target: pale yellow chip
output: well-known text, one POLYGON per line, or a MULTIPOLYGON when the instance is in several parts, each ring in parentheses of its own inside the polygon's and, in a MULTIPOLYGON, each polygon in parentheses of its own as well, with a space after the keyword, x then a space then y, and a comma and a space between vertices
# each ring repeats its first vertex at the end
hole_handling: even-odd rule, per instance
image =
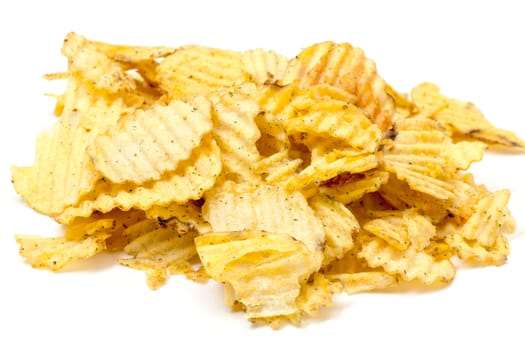
POLYGON ((182 224, 173 221, 168 224, 164 225, 150 232, 146 232, 135 239, 125 246, 124 251, 133 258, 122 258, 118 260, 122 265, 146 271, 148 284, 152 289, 156 289, 166 282, 167 274, 166 272, 169 267, 176 267, 171 269, 172 272, 178 269, 182 274, 186 270, 180 266, 192 271, 190 261, 197 255, 194 242, 197 232, 182 224))
POLYGON ((374 123, 384 131, 391 127, 394 110, 393 98, 387 93, 385 81, 378 75, 375 64, 372 60, 366 58, 362 50, 346 43, 338 44, 331 42, 323 42, 311 46, 305 49, 290 62, 287 72, 283 80, 284 85, 296 82, 302 87, 306 87, 319 84, 330 84, 344 89, 357 97, 356 105, 364 111, 374 123))
POLYGON ((328 153, 318 152, 320 155, 312 159, 311 163, 304 169, 291 179, 287 184, 287 188, 290 190, 302 189, 313 183, 319 185, 326 181, 331 179, 343 173, 361 173, 374 168, 378 165, 378 158, 373 154, 357 154, 354 152, 348 152, 344 150, 334 150, 328 153))
POLYGON ((482 141, 489 145, 501 148, 521 151, 525 151, 525 141, 520 138, 513 132, 497 128, 490 123, 483 115, 479 109, 472 103, 449 98, 441 94, 438 86, 431 83, 422 83, 412 90, 412 98, 417 107, 423 111, 428 110, 431 117, 445 125, 454 136, 462 138, 475 139, 482 141))
POLYGON ((299 158, 293 159, 289 156, 288 151, 282 151, 261 159, 254 165, 254 170, 257 175, 261 176, 262 180, 272 185, 285 183, 291 179, 299 170, 304 161, 299 158))
POLYGON ((237 83, 245 81, 246 74, 243 69, 242 54, 238 52, 201 46, 189 45, 178 48, 173 54, 168 56, 159 64, 157 72, 160 86, 165 92, 170 99, 202 94, 205 95, 218 88, 232 86, 237 83))
POLYGON ((300 292, 302 282, 314 271, 318 268, 316 263, 305 244, 289 235, 285 234, 254 230, 247 230, 235 232, 215 232, 196 237, 195 241, 196 249, 203 264, 207 271, 213 279, 227 284, 231 289, 231 298, 243 304, 248 318, 256 318, 295 314, 298 310, 296 300, 300 292))
POLYGON ((224 176, 240 181, 249 182, 258 181, 253 168, 260 156, 256 144, 261 134, 255 121, 255 117, 260 111, 259 107, 252 95, 255 94, 255 86, 251 84, 246 84, 235 89, 219 90, 216 96, 212 96, 213 108, 212 116, 213 124, 213 135, 221 151, 221 157, 223 166, 222 171, 224 176))
POLYGON ((89 235, 83 239, 70 241, 63 237, 45 237, 30 235, 16 235, 15 238, 20 247, 20 255, 25 258, 28 263, 35 268, 47 269, 55 271, 60 270, 73 261, 89 258, 102 252, 106 249, 105 240, 110 235, 103 231, 89 235))
POLYGON ((52 216, 59 214, 68 206, 77 204, 81 196, 89 192, 100 177, 86 151, 88 147, 96 136, 118 121, 125 109, 120 100, 112 101, 97 97, 77 80, 71 78, 68 82, 63 115, 51 131, 43 132, 37 139, 34 165, 29 167, 12 166, 12 179, 15 189, 34 210, 52 216))
POLYGON ((202 209, 203 216, 211 225, 213 232, 223 232, 251 230, 259 230, 287 235, 303 243, 319 267, 322 259, 322 248, 325 238, 325 231, 322 223, 315 215, 304 196, 299 191, 288 192, 281 186, 275 186, 264 184, 253 186, 245 184, 241 185, 229 181, 219 186, 214 188, 206 193, 204 205, 202 209))
POLYGON ((366 172, 354 174, 344 173, 324 184, 320 188, 320 192, 344 204, 348 204, 359 200, 367 193, 378 191, 381 187, 384 184, 388 181, 389 175, 386 171, 374 169, 366 172))
POLYGON ((367 260, 368 264, 372 267, 382 267, 387 273, 399 275, 403 280, 410 281, 416 279, 428 285, 436 283, 450 283, 454 278, 456 273, 456 269, 449 259, 437 260, 432 256, 423 251, 419 251, 413 247, 403 250, 398 250, 380 238, 373 238, 369 237, 362 240, 362 249, 357 255, 367 260))
POLYGON ((348 294, 355 294, 384 289, 396 285, 397 281, 395 277, 388 273, 379 271, 370 271, 366 272, 347 273, 331 274, 327 274, 326 276, 329 280, 342 282, 344 292, 348 294))
POLYGON ((245 51, 242 55, 243 68, 244 72, 248 74, 247 80, 252 81, 260 85, 267 84, 274 84, 282 79, 286 71, 288 64, 288 58, 271 50, 254 49, 245 51))
POLYGON ((69 70, 71 74, 79 75, 96 89, 100 89, 112 93, 123 92, 132 90, 136 87, 132 78, 122 70, 121 66, 103 53, 97 50, 96 46, 82 36, 72 32, 67 35, 62 48, 62 52, 69 60, 69 70))
POLYGON ((180 162, 188 158, 193 150, 200 144, 203 137, 212 130, 211 109, 211 104, 205 97, 196 97, 187 103, 182 101, 174 100, 166 106, 155 106, 145 111, 139 110, 133 115, 127 117, 120 123, 112 127, 104 134, 97 137, 89 151, 96 168, 107 179, 115 183, 133 182, 138 183, 160 179, 165 172, 175 170, 180 162))
POLYGON ((353 235, 358 232, 360 227, 357 220, 350 210, 341 203, 331 199, 323 195, 317 195, 309 199, 308 203, 313 210, 315 215, 322 223, 326 233, 324 248, 324 256, 323 265, 327 265, 334 260, 342 258, 354 246, 353 235))
POLYGON ((69 207, 56 218, 60 223, 68 223, 76 217, 83 217, 90 216, 94 211, 107 212, 115 208, 126 210, 133 208, 146 210, 155 205, 163 205, 174 202, 183 203, 191 199, 200 199, 204 192, 213 186, 221 170, 220 151, 214 139, 207 139, 198 147, 194 151, 189 161, 182 162, 177 169, 158 181, 153 181, 139 185, 127 184, 113 184, 106 181, 100 181, 89 195, 77 206, 69 207))

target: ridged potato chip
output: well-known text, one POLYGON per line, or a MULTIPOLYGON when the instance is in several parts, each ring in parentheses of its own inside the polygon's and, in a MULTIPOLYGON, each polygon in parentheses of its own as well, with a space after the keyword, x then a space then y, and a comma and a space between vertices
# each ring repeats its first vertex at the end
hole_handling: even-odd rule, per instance
POLYGON ((165 58, 159 65, 157 71, 159 78, 159 85, 171 99, 175 99, 193 95, 206 94, 211 91, 218 88, 232 86, 236 83, 246 80, 243 70, 242 54, 238 52, 233 51, 194 45, 187 45, 179 48, 173 53, 165 58))
POLYGON ((378 75, 375 64, 372 60, 366 58, 362 50, 346 43, 338 44, 331 42, 323 42, 311 46, 305 49, 291 61, 282 83, 285 85, 297 81, 302 88, 318 84, 330 84, 344 89, 357 97, 356 105, 360 108, 384 131, 391 127, 394 110, 393 98, 387 93, 385 81, 378 75))
POLYGON ((188 158, 193 150, 200 144, 203 137, 212 130, 211 104, 205 97, 197 97, 188 102, 176 100, 172 101, 166 106, 157 105, 145 111, 139 110, 133 115, 129 116, 103 134, 96 137, 88 150, 97 170, 101 172, 104 177, 115 183, 122 183, 126 182, 141 183, 148 181, 157 180, 166 172, 175 170, 180 162, 188 158))
POLYGON ((267 51, 259 48, 259 49, 248 50, 242 53, 243 71, 248 74, 247 81, 252 81, 260 85, 276 83, 282 79, 286 71, 288 64, 288 58, 273 51, 267 51))
POLYGON ((214 232, 199 236, 195 240, 196 249, 203 264, 210 276, 218 281, 227 283, 232 288, 233 298, 245 306, 247 318, 255 318, 294 314, 298 311, 296 300, 300 292, 301 282, 308 278, 309 274, 316 269, 317 262, 313 258, 305 244, 289 235, 285 234, 255 230, 246 230, 233 232, 214 232))
POLYGON ((214 139, 203 140, 201 145, 194 150, 190 161, 182 162, 176 170, 167 174, 164 178, 142 184, 138 186, 134 184, 113 184, 103 179, 97 183, 93 191, 76 206, 67 207, 56 219, 62 223, 68 223, 76 217, 87 217, 96 211, 104 213, 116 208, 123 210, 137 209, 146 210, 155 205, 164 205, 172 202, 183 203, 191 199, 199 199, 205 191, 213 186, 221 170, 220 151, 214 139))
POLYGON ((448 128, 452 135, 461 138, 480 140, 491 146, 520 151, 525 151, 525 141, 520 138, 514 133, 510 131, 497 128, 490 123, 483 115, 481 111, 472 103, 449 98, 441 94, 438 86, 431 83, 423 83, 413 88, 412 93, 412 98, 417 107, 423 111, 427 111, 431 118, 435 119, 448 128))

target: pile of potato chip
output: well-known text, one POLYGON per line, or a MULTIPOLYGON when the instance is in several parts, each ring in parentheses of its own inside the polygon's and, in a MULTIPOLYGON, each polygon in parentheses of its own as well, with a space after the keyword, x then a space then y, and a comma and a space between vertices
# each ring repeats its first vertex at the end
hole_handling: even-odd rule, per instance
POLYGON ((238 52, 200 46, 162 47, 138 47, 114 45, 90 40, 69 32, 61 50, 68 59, 68 71, 45 75, 46 79, 68 79, 65 93, 56 97, 56 124, 51 131, 40 134, 33 166, 12 166, 12 181, 17 192, 34 210, 52 217, 67 228, 62 237, 16 236, 21 255, 35 268, 58 270, 72 262, 106 252, 121 252, 118 263, 146 272, 148 286, 155 289, 164 284, 170 274, 183 274, 197 282, 211 278, 225 285, 225 302, 234 310, 243 310, 250 320, 278 327, 284 322, 300 323, 305 316, 315 316, 320 308, 331 305, 333 294, 345 292, 349 294, 382 289, 410 281, 426 285, 442 285, 453 281, 459 260, 473 265, 504 264, 510 248, 505 234, 513 231, 516 225, 508 209, 509 190, 491 192, 466 172, 472 162, 480 161, 487 148, 524 152, 525 142, 511 132, 495 128, 474 105, 444 96, 436 85, 426 82, 415 87, 409 96, 396 91, 379 76, 374 63, 361 50, 346 43, 323 42, 309 46, 292 59, 261 49, 238 52))

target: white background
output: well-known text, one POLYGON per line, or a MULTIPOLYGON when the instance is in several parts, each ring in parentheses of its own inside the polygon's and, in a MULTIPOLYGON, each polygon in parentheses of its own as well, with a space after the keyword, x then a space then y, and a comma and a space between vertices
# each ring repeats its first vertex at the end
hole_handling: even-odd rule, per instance
POLYGON ((510 188, 512 192, 510 207, 518 222, 517 231, 511 237, 511 256, 505 266, 459 270, 455 281, 447 288, 431 292, 376 293, 354 296, 338 295, 333 307, 322 312, 321 317, 300 327, 288 326, 278 331, 251 325, 241 313, 233 313, 223 304, 221 287, 215 283, 197 284, 182 278, 171 278, 167 285, 156 291, 148 290, 143 273, 113 264, 112 257, 100 257, 62 273, 33 270, 19 257, 13 234, 18 233, 57 235, 60 229, 51 219, 38 215, 26 207, 11 188, 9 165, 31 165, 36 134, 53 124, 52 112, 54 101, 42 94, 63 88, 40 78, 43 73, 65 70, 67 61, 60 54, 61 43, 68 31, 75 31, 92 39, 124 44, 163 45, 199 44, 241 50, 259 47, 276 50, 291 57, 310 44, 323 40, 346 41, 361 48, 375 61, 381 76, 400 91, 407 91, 419 82, 427 80, 439 84, 445 94, 476 103, 490 120, 525 137, 524 85, 525 79, 525 23, 521 1, 444 1, 428 2, 386 1, 267 1, 233 3, 229 1, 134 1, 112 2, 108 0, 79 2, 34 1, 2 1, 0 7, 0 139, 1 143, 0 186, 0 349, 118 349, 163 349, 216 347, 229 349, 315 347, 418 349, 468 348, 525 349, 523 322, 525 311, 525 216, 524 155, 487 155, 483 162, 472 167, 478 180, 492 189, 510 188))

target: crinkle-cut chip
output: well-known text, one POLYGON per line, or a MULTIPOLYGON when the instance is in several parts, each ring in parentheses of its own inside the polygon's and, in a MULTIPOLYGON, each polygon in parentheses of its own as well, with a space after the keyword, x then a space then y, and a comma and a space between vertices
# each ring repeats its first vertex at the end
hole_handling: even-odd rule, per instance
POLYGON ((402 211, 385 211, 383 215, 379 212, 374 212, 374 215, 380 217, 369 221, 362 225, 364 229, 381 238, 397 249, 401 250, 405 250, 409 247, 413 248, 417 251, 421 251, 429 244, 431 239, 436 234, 436 228, 428 217, 418 214, 416 209, 406 209, 402 211))
MULTIPOLYGON (((373 152, 377 148, 381 135, 381 130, 368 119, 359 108, 346 102, 330 99, 297 98, 292 103, 290 107, 292 115, 286 118, 284 122, 284 126, 288 135, 299 135, 303 138, 307 137, 319 138, 336 141, 345 147, 351 147, 361 151, 373 152)), ((304 143, 308 146, 309 144, 306 140, 304 143)))
POLYGON ((367 237, 362 240, 362 249, 358 254, 358 256, 366 259, 370 267, 381 267, 387 272, 391 274, 399 274, 405 281, 419 280, 425 284, 430 285, 438 282, 445 283, 449 283, 454 279, 456 271, 454 265, 448 260, 437 260, 432 256, 423 251, 417 251, 416 247, 411 247, 406 250, 401 251, 390 245, 381 238, 367 237))
MULTIPOLYGON (((340 184, 332 183, 332 179, 320 187, 320 192, 344 204, 348 204, 352 202, 357 201, 367 193, 378 191, 382 185, 386 183, 389 177, 388 172, 381 170, 375 169, 363 173, 355 174, 348 174, 350 179, 340 184)), ((339 176, 346 175, 344 173, 339 176)))
POLYGON ((338 150, 334 150, 328 153, 322 154, 312 159, 311 163, 303 170, 292 178, 287 184, 287 188, 290 190, 302 189, 313 183, 320 184, 345 172, 352 173, 361 173, 377 167, 378 163, 377 157, 373 154, 363 154, 359 155, 351 154, 345 154, 345 151, 338 150))
POLYGON ((441 94, 438 86, 427 82, 414 87, 411 94, 413 102, 423 111, 428 110, 431 117, 447 127, 447 128, 455 137, 479 140, 489 145, 509 150, 525 151, 525 141, 520 138, 514 133, 510 131, 500 129, 494 126, 486 119, 478 108, 472 103, 449 98, 441 94))
POLYGON ((187 103, 179 100, 172 101, 166 106, 157 105, 145 111, 139 110, 133 115, 126 118, 103 134, 98 136, 88 150, 98 171, 106 178, 115 183, 122 183, 126 182, 141 183, 161 178, 164 173, 176 169, 179 163, 188 158, 193 150, 200 144, 203 137, 212 130, 211 109, 211 104, 205 97, 197 97, 187 103))
POLYGON ((395 277, 388 273, 379 271, 368 271, 364 272, 348 273, 328 274, 324 275, 331 281, 339 281, 343 286, 343 291, 349 295, 384 289, 396 285, 397 281, 395 277))
POLYGON ((248 76, 247 80, 252 81, 260 85, 267 84, 273 84, 282 79, 286 71, 288 64, 288 58, 271 50, 264 50, 259 48, 246 51, 242 53, 243 70, 248 76))
POLYGON ((214 139, 205 139, 201 145, 195 149, 190 158, 179 165, 178 169, 167 174, 161 180, 144 183, 139 186, 132 184, 113 184, 103 180, 99 181, 92 192, 88 195, 76 206, 69 207, 57 217, 58 222, 66 224, 76 217, 86 217, 97 211, 104 213, 116 208, 126 211, 132 208, 146 210, 155 205, 165 205, 172 202, 183 203, 191 199, 198 199, 202 197, 203 193, 213 186, 221 170, 220 151, 214 139))
POLYGON ((391 127, 394 110, 394 101, 387 91, 385 82, 378 74, 374 62, 366 57, 361 49, 354 47, 347 43, 338 44, 331 42, 322 42, 311 46, 305 49, 290 62, 285 76, 281 84, 285 85, 295 82, 303 88, 319 84, 329 84, 346 90, 357 97, 356 105, 363 110, 370 118, 377 125, 384 131, 391 127))
POLYGON ((353 236, 359 229, 359 224, 352 212, 341 203, 331 199, 323 195, 317 195, 309 199, 308 203, 313 210, 315 215, 322 222, 326 235, 324 249, 324 256, 323 265, 327 265, 334 260, 342 258, 354 245, 353 236))
POLYGON ((483 247, 479 242, 466 240, 461 234, 461 227, 456 226, 450 232, 450 226, 446 225, 442 230, 448 233, 445 237, 445 241, 457 255, 461 260, 474 265, 494 265, 498 266, 505 263, 510 252, 509 243, 506 237, 501 234, 497 234, 491 247, 483 247))
POLYGON ((161 223, 167 223, 174 219, 189 225, 201 234, 203 234, 211 231, 210 225, 202 216, 201 207, 193 201, 189 201, 185 203, 169 203, 163 206, 153 206, 146 211, 146 216, 156 220, 161 223))
POLYGON ((433 197, 445 200, 454 197, 453 186, 445 181, 421 173, 403 165, 407 163, 395 164, 391 163, 385 167, 387 170, 396 174, 399 179, 407 182, 410 188, 420 192, 428 194, 433 197))
POLYGON ((203 217, 211 224, 213 231, 218 232, 252 230, 258 230, 282 234, 293 238, 303 243, 319 268, 322 260, 322 250, 325 238, 325 231, 321 222, 315 215, 304 196, 298 191, 288 192, 281 186, 262 184, 252 186, 227 181, 220 186, 216 186, 205 194, 205 203, 202 208, 203 217))
MULTIPOLYGON (((397 209, 417 208, 419 212, 431 218, 433 223, 437 223, 446 218, 448 214, 446 201, 435 198, 429 194, 424 193, 411 189, 407 183, 398 179, 396 176, 389 176, 388 180, 378 191, 385 200, 397 209)), ((457 197, 451 197, 454 199, 457 197)))
POLYGON ((48 269, 54 271, 58 271, 70 263, 77 260, 89 258, 106 250, 105 239, 109 237, 109 234, 105 232, 99 232, 88 236, 81 240, 69 241, 64 237, 43 237, 31 235, 15 235, 16 242, 20 245, 20 254, 33 268, 48 269))
POLYGON ((259 113, 260 109, 256 102, 248 95, 255 92, 255 87, 251 84, 235 89, 230 89, 227 91, 220 91, 218 96, 211 97, 213 104, 212 118, 213 122, 213 135, 221 151, 223 175, 228 175, 240 177, 240 181, 259 181, 255 175, 253 167, 260 157, 259 151, 256 146, 256 141, 260 138, 261 134, 255 121, 255 116, 259 113))
POLYGON ((500 232, 505 213, 505 209, 510 198, 510 191, 506 190, 501 190, 487 195, 480 199, 474 209, 474 213, 464 224, 461 231, 461 235, 467 240, 474 241, 487 248, 493 246, 496 239, 500 232))
POLYGON ((195 238, 196 249, 203 264, 207 271, 214 280, 231 285, 233 299, 243 304, 248 318, 255 318, 294 314, 298 309, 296 300, 300 292, 302 282, 316 269, 318 264, 305 244, 289 235, 256 230, 247 230, 236 232, 214 232, 199 236, 195 238))
POLYGON ((170 99, 179 98, 195 95, 205 95, 218 88, 232 86, 239 82, 246 81, 246 74, 243 69, 242 53, 238 52, 202 46, 189 45, 178 48, 175 52, 164 58, 158 67, 157 72, 159 79, 159 86, 163 89, 170 99))
POLYGON ((135 86, 133 79, 123 70, 119 64, 111 59, 103 53, 97 50, 96 46, 80 35, 73 33, 69 33, 64 41, 62 51, 65 56, 68 57, 70 73, 79 75, 95 88, 113 93, 133 90, 135 86))
POLYGON ((281 151, 283 152, 275 153, 268 157, 260 159, 255 165, 255 173, 261 176, 263 180, 267 183, 274 185, 287 182, 299 169, 303 162, 303 159, 291 159, 289 156, 287 151, 281 151))
POLYGON ((124 110, 120 100, 109 102, 102 98, 94 98, 73 80, 70 80, 66 97, 64 113, 55 125, 51 131, 42 132, 37 139, 34 165, 29 167, 11 167, 12 179, 15 189, 32 208, 41 213, 53 216, 59 214, 68 206, 77 204, 80 197, 91 190, 100 176, 96 171, 90 158, 86 151, 96 135, 104 131, 119 119, 124 110))
POLYGON ((146 232, 135 239, 125 246, 124 251, 133 258, 122 258, 117 261, 123 265, 145 271, 147 276, 147 282, 151 289, 156 289, 164 284, 167 278, 167 269, 172 267, 169 271, 183 273, 191 269, 191 264, 188 262, 197 255, 194 243, 194 239, 197 235, 197 231, 189 229, 183 225, 171 222, 167 226, 158 228, 150 232, 146 232))

